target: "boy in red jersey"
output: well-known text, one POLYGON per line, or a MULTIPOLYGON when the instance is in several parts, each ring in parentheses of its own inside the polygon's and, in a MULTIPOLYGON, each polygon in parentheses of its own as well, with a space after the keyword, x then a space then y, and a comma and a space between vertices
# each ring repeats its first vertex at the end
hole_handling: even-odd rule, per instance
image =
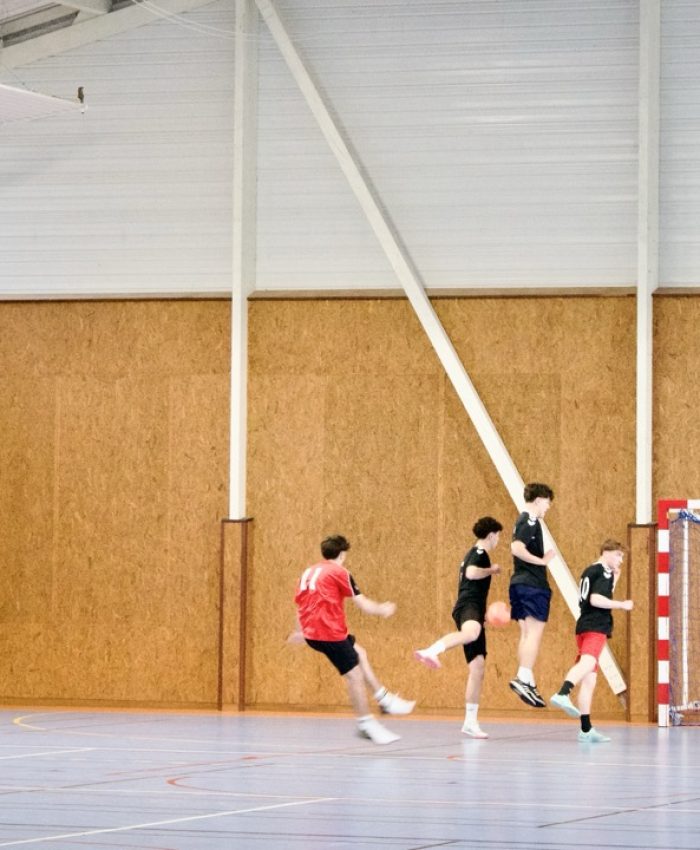
POLYGON ((370 713, 365 686, 371 687, 381 710, 389 714, 409 714, 416 702, 404 700, 389 691, 379 682, 369 663, 366 652, 348 632, 344 608, 345 599, 350 597, 364 613, 389 618, 397 609, 393 602, 378 603, 362 594, 344 564, 350 544, 344 537, 337 535, 325 539, 321 544, 322 561, 306 569, 299 580, 294 600, 297 606, 298 631, 288 638, 292 642, 303 639, 313 649, 324 654, 344 678, 350 699, 357 716, 358 734, 378 744, 386 744, 397 740, 401 737, 389 731, 370 713))
POLYGON ((580 580, 579 591, 580 614, 576 626, 576 638, 578 649, 578 656, 574 665, 568 672, 560 690, 550 698, 550 703, 566 712, 570 716, 580 718, 581 726, 578 738, 581 743, 607 743, 610 739, 591 726, 590 714, 593 694, 597 679, 598 659, 612 632, 613 624, 612 609, 631 611, 633 607, 633 600, 615 601, 611 597, 620 574, 624 553, 622 543, 608 539, 602 544, 598 561, 585 569, 580 580), (570 698, 571 691, 579 682, 578 707, 574 705, 570 698))

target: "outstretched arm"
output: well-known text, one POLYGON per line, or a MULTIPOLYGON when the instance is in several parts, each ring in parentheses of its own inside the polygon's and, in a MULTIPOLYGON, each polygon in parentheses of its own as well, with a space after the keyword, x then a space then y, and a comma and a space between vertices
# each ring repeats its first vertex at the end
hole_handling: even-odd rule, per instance
POLYGON ((590 603, 592 606, 604 609, 619 609, 629 611, 633 609, 633 601, 631 600, 616 601, 597 593, 592 593, 590 597, 590 603))
POLYGON ((385 618, 391 617, 396 612, 396 604, 392 602, 387 602, 379 603, 361 594, 357 594, 352 597, 353 601, 360 609, 364 613, 371 615, 379 616, 385 618))

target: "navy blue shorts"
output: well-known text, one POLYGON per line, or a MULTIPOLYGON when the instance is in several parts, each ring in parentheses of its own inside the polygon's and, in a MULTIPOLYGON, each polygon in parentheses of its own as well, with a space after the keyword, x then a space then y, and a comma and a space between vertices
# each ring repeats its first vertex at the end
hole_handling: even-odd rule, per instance
POLYGON ((357 652, 354 647, 355 641, 354 635, 349 635, 343 641, 322 641, 306 639, 306 643, 313 649, 325 655, 342 676, 356 667, 359 663, 359 657, 357 652))
POLYGON ((478 639, 462 646, 466 660, 468 664, 480 655, 486 657, 487 653, 486 644, 486 639, 484 625, 484 612, 481 606, 469 602, 462 607, 454 610, 452 616, 458 630, 460 630, 463 623, 469 620, 474 620, 480 623, 482 627, 478 639))
POLYGON ((509 596, 511 608, 511 619, 516 621, 523 620, 528 616, 541 622, 547 622, 549 618, 551 596, 552 592, 550 588, 543 588, 522 584, 511 584, 509 590, 509 596))

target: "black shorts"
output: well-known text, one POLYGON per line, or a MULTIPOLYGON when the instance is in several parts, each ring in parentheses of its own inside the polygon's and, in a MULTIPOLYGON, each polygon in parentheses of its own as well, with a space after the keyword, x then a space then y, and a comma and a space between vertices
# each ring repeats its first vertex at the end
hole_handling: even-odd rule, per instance
POLYGON ((511 607, 511 619, 516 621, 523 620, 528 616, 538 621, 547 623, 549 616, 552 592, 550 588, 543 588, 522 584, 510 584, 509 595, 511 607))
POLYGON ((349 635, 343 641, 322 641, 306 639, 306 643, 313 649, 325 655, 342 676, 354 669, 359 663, 359 657, 357 652, 354 647, 355 641, 354 635, 349 635))
POLYGON ((462 646, 466 660, 468 664, 481 654, 486 658, 487 653, 486 646, 486 639, 484 625, 484 612, 481 606, 474 603, 467 603, 462 607, 454 610, 452 616, 458 630, 460 630, 463 623, 469 620, 475 620, 481 624, 481 630, 478 639, 462 646))

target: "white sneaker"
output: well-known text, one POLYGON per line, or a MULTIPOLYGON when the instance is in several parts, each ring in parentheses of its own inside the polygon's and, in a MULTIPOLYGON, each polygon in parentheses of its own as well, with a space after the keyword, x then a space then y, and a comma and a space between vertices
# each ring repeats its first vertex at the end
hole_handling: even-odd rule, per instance
POLYGON ((425 649, 417 649, 413 654, 415 659, 432 669, 436 669, 441 667, 441 664, 437 656, 430 653, 425 649))
POLYGON ((611 738, 603 734, 598 732, 595 728, 591 728, 588 732, 579 731, 578 736, 578 741, 582 743, 601 743, 610 742, 611 738))
POLYGON ((393 715, 405 715, 410 714, 413 710, 415 705, 415 701, 408 701, 391 692, 387 692, 378 702, 378 704, 382 713, 393 715))
POLYGON ((563 710, 568 716, 575 718, 579 718, 581 714, 579 710, 572 702, 568 695, 563 695, 559 693, 554 693, 550 699, 550 704, 563 710))
POLYGON ((400 740, 400 736, 392 732, 385 727, 374 718, 372 718, 358 725, 358 732, 359 736, 370 740, 374 743, 380 745, 388 744, 400 740))
POLYGON ((473 725, 465 723, 462 728, 462 733, 470 737, 477 739, 486 739, 489 737, 488 733, 483 731, 477 723, 473 725))

